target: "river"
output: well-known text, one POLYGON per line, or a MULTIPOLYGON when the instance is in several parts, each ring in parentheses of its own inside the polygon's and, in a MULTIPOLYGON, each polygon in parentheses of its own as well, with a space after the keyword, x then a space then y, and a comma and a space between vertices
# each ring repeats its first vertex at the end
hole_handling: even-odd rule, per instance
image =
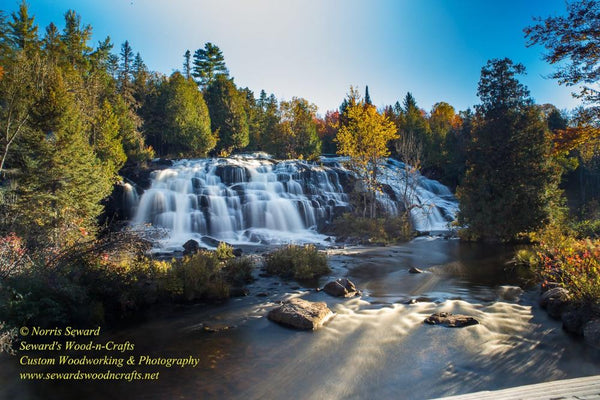
POLYGON ((290 399, 423 399, 577 377, 600 374, 600 353, 564 332, 559 321, 552 320, 537 305, 538 289, 527 274, 518 271, 509 261, 514 249, 509 247, 462 243, 457 240, 420 238, 403 245, 390 247, 329 249, 332 274, 319 280, 321 286, 330 278, 348 276, 363 292, 362 298, 338 299, 295 282, 263 276, 250 286, 250 295, 218 305, 188 307, 180 311, 157 313, 146 322, 105 334, 102 338, 135 343, 135 354, 156 357, 199 357, 200 363, 195 367, 158 368, 161 377, 154 381, 65 381, 22 381, 18 372, 29 369, 18 365, 18 357, 0 356, 0 399, 290 399), (325 301, 337 315, 319 330, 310 332, 290 330, 267 320, 266 314, 279 300, 297 295, 310 300, 325 301), (472 315, 480 321, 479 325, 456 329, 425 325, 422 320, 438 310, 472 315), (409 274, 408 269, 414 266, 426 271, 421 274, 409 274), (525 288, 520 296, 514 286, 525 288))

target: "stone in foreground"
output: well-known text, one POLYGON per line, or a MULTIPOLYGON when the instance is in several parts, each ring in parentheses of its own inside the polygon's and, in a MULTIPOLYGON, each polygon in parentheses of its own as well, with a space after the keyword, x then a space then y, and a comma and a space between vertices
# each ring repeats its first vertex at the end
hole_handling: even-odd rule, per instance
POLYGON ((304 330, 314 330, 320 327, 329 319, 333 316, 332 312, 327 306, 326 302, 312 302, 298 298, 294 298, 285 302, 280 306, 272 310, 268 314, 268 319, 286 326, 304 330))
POLYGON ((441 312, 433 314, 425 319, 424 322, 431 325, 441 325, 452 328, 457 327, 463 327, 480 324, 478 323, 480 322, 473 317, 464 315, 457 314, 453 314, 446 312, 441 312))
POLYGON ((352 297, 359 294, 355 286, 352 282, 345 278, 342 278, 335 281, 328 282, 324 287, 323 290, 330 295, 337 297, 352 297))

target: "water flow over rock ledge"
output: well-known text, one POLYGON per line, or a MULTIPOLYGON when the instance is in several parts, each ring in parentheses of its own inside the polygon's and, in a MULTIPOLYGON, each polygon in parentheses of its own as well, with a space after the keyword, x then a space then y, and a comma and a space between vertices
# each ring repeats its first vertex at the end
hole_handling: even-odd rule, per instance
MULTIPOLYGON (((319 163, 296 160, 275 161, 265 154, 253 154, 214 159, 179 160, 169 167, 152 173, 150 187, 139 196, 132 186, 126 185, 125 200, 134 227, 141 229, 148 226, 167 228, 169 236, 159 244, 164 250, 181 250, 186 240, 195 239, 210 246, 211 238, 235 244, 325 243, 326 237, 318 231, 336 216, 351 209, 348 194, 354 181, 352 173, 343 167, 343 157, 322 157, 319 163)), ((410 210, 415 228, 419 231, 445 231, 457 212, 457 202, 447 187, 417 174, 412 199, 419 206, 410 210)), ((404 164, 391 159, 381 166, 380 177, 384 189, 377 199, 381 209, 394 216, 406 208, 403 201, 406 185, 404 164)))

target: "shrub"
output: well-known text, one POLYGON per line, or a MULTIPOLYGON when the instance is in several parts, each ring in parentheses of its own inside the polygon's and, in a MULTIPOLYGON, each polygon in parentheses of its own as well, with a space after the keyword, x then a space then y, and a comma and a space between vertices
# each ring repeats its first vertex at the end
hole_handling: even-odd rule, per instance
POLYGON ((230 283, 237 286, 240 286, 246 283, 252 282, 253 278, 252 276, 252 272, 254 268, 254 264, 251 258, 246 256, 237 258, 229 259, 223 269, 225 275, 225 279, 230 283))
POLYGON ((377 219, 361 217, 347 213, 333 221, 332 230, 332 234, 342 239, 357 241, 364 244, 371 244, 375 243, 388 244, 407 241, 414 237, 407 214, 388 218, 377 218, 377 219))
POLYGON ((330 270, 327 264, 327 259, 325 254, 318 251, 314 245, 307 245, 303 246, 293 245, 287 245, 268 254, 266 258, 265 265, 267 272, 271 274, 278 275, 285 278, 304 279, 311 279, 329 273, 330 270))
POLYGON ((225 281, 222 271, 223 265, 217 256, 217 252, 205 251, 200 251, 197 253, 186 257, 176 262, 174 267, 178 276, 181 280, 183 284, 183 295, 186 301, 190 301, 203 298, 214 299, 221 299, 229 297, 229 287, 225 281))
POLYGON ((579 240, 563 237, 562 240, 554 240, 540 243, 537 249, 538 265, 538 270, 544 280, 560 282, 571 294, 574 300, 581 303, 600 302, 600 240, 593 240, 589 239, 579 240))
POLYGON ((232 259, 235 257, 233 253, 233 247, 224 242, 219 242, 215 252, 218 259, 222 261, 226 261, 227 260, 232 259))

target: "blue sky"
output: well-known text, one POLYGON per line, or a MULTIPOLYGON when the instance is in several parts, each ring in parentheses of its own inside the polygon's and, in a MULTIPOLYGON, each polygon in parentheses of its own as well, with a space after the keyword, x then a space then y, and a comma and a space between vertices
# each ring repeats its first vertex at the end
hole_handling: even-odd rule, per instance
MULTIPOLYGON (((525 65, 528 73, 523 79, 537 103, 552 103, 563 109, 571 109, 579 103, 571 97, 572 88, 561 87, 553 80, 546 78, 555 68, 541 60, 543 48, 526 48, 522 29, 532 23, 532 17, 565 14, 565 0, 411 0, 101 0, 29 0, 30 9, 42 31, 48 23, 54 22, 62 29, 64 12, 74 8, 81 16, 83 22, 93 26, 93 45, 110 35, 117 52, 122 42, 128 39, 135 52, 139 52, 150 69, 169 74, 181 67, 185 50, 194 51, 210 41, 221 47, 231 74, 239 86, 248 87, 257 93, 263 89, 281 99, 289 99, 293 96, 303 97, 318 105, 320 113, 337 108, 352 84, 362 90, 368 85, 373 102, 380 107, 401 100, 408 90, 413 93, 419 106, 429 111, 437 101, 447 101, 459 111, 478 103, 476 92, 481 68, 488 59, 508 57, 525 65)), ((17 9, 19 0, 5 0, 3 9, 9 13, 17 9)))

